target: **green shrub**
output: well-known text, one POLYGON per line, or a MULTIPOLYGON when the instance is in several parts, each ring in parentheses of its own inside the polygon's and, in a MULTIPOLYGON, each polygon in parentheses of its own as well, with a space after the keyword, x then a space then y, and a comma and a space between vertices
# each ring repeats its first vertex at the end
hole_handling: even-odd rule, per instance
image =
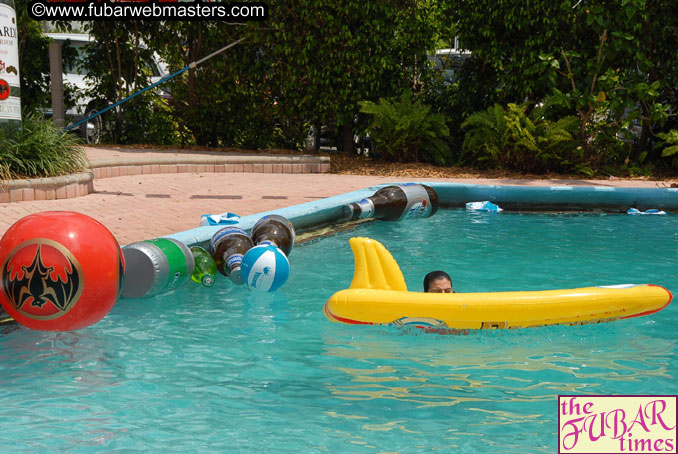
MULTIPOLYGON (((182 145, 179 125, 176 120, 168 101, 150 92, 146 92, 120 105, 121 111, 117 130, 105 130, 105 140, 113 143, 134 144, 172 145, 182 145)), ((115 113, 104 114, 104 121, 112 121, 115 117, 115 113)))
POLYGON ((669 157, 672 159, 671 163, 673 167, 678 167, 678 130, 673 129, 666 133, 658 133, 657 135, 662 141, 655 146, 662 150, 661 157, 669 157))
POLYGON ((467 130, 463 144, 464 159, 482 167, 497 167, 527 172, 564 171, 572 171, 589 175, 593 174, 581 147, 577 147, 575 138, 578 119, 573 116, 566 116, 556 121, 551 121, 544 118, 540 109, 535 109, 528 115, 526 105, 509 104, 506 108, 496 104, 486 110, 472 114, 462 124, 462 128, 467 130))
POLYGON ((431 112, 430 107, 425 105, 418 99, 412 99, 411 93, 405 91, 399 100, 380 99, 379 103, 364 101, 360 103, 361 112, 372 116, 370 124, 367 129, 375 144, 375 156, 385 159, 399 162, 423 160, 441 165, 446 163, 450 156, 450 149, 444 139, 450 135, 442 115, 431 112))
POLYGON ((21 129, 0 128, 0 179, 29 178, 55 176, 78 172, 86 169, 88 161, 80 138, 57 127, 51 121, 43 119, 39 114, 26 114, 21 129))

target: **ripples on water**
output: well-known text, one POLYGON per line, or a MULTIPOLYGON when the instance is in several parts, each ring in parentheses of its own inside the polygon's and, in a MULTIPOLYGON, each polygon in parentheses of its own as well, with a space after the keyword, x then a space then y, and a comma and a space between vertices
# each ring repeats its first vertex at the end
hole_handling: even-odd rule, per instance
POLYGON ((351 236, 369 236, 381 240, 402 266, 409 289, 419 291, 424 273, 441 267, 451 273, 456 291, 466 292, 560 288, 623 283, 656 283, 677 292, 678 239, 675 217, 640 217, 601 215, 557 215, 483 214, 444 210, 431 219, 412 223, 374 223, 293 249, 291 280, 275 295, 259 295, 232 286, 222 278, 210 289, 195 286, 147 300, 123 300, 97 325, 77 332, 49 333, 15 330, 0 337, 0 424, 0 452, 376 452, 555 452, 557 448, 557 394, 677 394, 676 305, 649 317, 598 325, 475 332, 466 335, 444 336, 385 327, 349 326, 330 323, 322 316, 322 304, 333 292, 349 285, 354 264, 348 241, 351 236))

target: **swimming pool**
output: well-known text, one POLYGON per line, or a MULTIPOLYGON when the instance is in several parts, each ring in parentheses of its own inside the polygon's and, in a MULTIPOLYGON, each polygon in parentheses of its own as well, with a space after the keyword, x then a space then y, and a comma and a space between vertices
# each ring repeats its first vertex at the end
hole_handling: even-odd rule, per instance
POLYGON ((212 289, 194 285, 146 300, 121 300, 99 324, 78 331, 59 333, 17 330, 0 337, 0 370, 3 395, 0 399, 0 451, 5 452, 257 452, 556 452, 557 442, 557 394, 678 394, 677 305, 650 316, 597 325, 472 332, 465 336, 445 336, 385 327, 332 324, 322 314, 323 303, 334 292, 349 285, 353 270, 353 257, 347 242, 351 236, 367 236, 380 240, 399 262, 410 290, 419 290, 424 273, 438 267, 451 273, 456 291, 467 292, 561 288, 634 282, 660 284, 675 292, 677 288, 678 238, 675 216, 648 217, 596 214, 486 214, 443 209, 432 218, 408 223, 374 222, 296 247, 289 256, 293 273, 283 288, 276 294, 255 294, 220 277, 212 289))

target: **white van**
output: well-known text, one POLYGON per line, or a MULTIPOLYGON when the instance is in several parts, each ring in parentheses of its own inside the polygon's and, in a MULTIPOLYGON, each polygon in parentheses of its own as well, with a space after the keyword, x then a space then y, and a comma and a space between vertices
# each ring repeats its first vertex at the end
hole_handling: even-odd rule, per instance
MULTIPOLYGON (((77 93, 77 105, 66 112, 66 124, 71 125, 85 118, 106 107, 106 103, 100 99, 95 99, 85 94, 91 87, 90 81, 86 79, 87 69, 81 62, 85 52, 85 45, 93 39, 87 33, 49 33, 45 34, 57 42, 63 43, 70 42, 71 46, 75 48, 79 55, 75 65, 64 65, 63 70, 63 83, 72 85, 77 93)), ((90 144, 100 143, 104 125, 102 117, 98 116, 79 127, 78 133, 90 144)), ((166 67, 158 56, 154 55, 154 61, 147 63, 152 72, 151 82, 155 83, 169 74, 166 67)), ((158 87, 159 96, 169 97, 169 94, 158 87)), ((51 116, 52 112, 50 107, 45 114, 51 116)))
POLYGON ((429 60, 431 60, 439 71, 441 71, 445 85, 453 84, 458 79, 458 73, 461 69, 465 61, 471 57, 471 52, 469 51, 457 48, 447 48, 443 49, 438 49, 433 56, 429 56, 429 60))

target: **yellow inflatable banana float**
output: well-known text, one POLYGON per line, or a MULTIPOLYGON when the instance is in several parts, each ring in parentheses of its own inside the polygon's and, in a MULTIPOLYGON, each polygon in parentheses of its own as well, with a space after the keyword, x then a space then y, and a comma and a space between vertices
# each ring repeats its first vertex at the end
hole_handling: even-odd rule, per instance
POLYGON ((359 237, 349 239, 355 261, 354 275, 350 288, 337 292, 325 303, 324 312, 329 321, 353 324, 388 325, 404 325, 433 330, 509 329, 562 324, 574 325, 605 322, 651 314, 660 311, 672 301, 672 294, 663 287, 649 284, 637 285, 621 285, 558 290, 473 293, 429 293, 409 292, 399 266, 388 250, 380 243, 372 239, 359 237))

